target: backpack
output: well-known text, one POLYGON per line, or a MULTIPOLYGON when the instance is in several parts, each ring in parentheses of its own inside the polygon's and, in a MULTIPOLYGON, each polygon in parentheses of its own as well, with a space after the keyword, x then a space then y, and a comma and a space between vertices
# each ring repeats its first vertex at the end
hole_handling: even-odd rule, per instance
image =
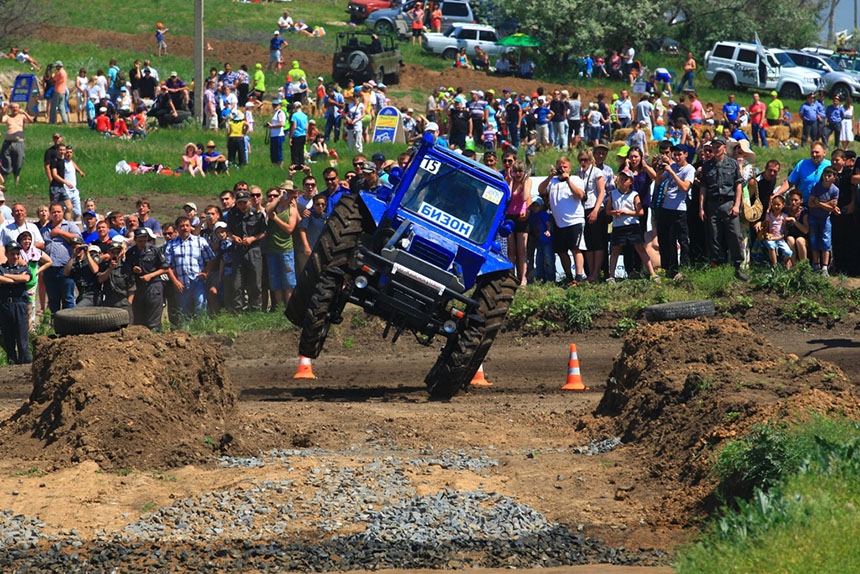
POLYGON ((126 74, 122 70, 118 68, 116 74, 114 83, 114 87, 118 88, 123 86, 126 84, 127 78, 126 74))

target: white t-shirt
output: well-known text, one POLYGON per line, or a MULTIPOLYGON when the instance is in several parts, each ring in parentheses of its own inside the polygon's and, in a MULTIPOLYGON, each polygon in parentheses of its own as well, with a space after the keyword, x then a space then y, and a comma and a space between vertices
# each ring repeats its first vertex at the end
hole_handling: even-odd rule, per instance
MULTIPOLYGON (((549 196, 550 205, 555 223, 559 228, 569 227, 576 224, 584 224, 585 220, 584 209, 580 200, 574 197, 567 182, 560 182, 557 177, 553 177, 547 188, 549 196)), ((571 173, 570 179, 575 186, 584 190, 584 183, 581 178, 571 173)))
POLYGON ((12 221, 3 226, 0 230, 0 242, 4 245, 12 241, 17 241, 18 236, 24 231, 29 231, 31 234, 35 244, 37 240, 40 244, 43 240, 40 232, 35 224, 30 222, 26 222, 19 227, 14 221, 12 221))
POLYGON ((286 115, 284 111, 279 107, 274 110, 271 120, 271 124, 283 124, 278 127, 270 127, 270 137, 281 137, 285 135, 284 127, 283 125, 286 121, 286 115))
POLYGON ((73 189, 77 189, 77 173, 74 167, 73 161, 68 160, 64 160, 65 168, 64 179, 71 185, 66 185, 65 188, 70 190, 73 189))
MULTIPOLYGON (((662 207, 664 209, 679 211, 687 211, 686 202, 689 192, 682 192, 673 177, 669 176, 664 192, 662 207)), ((687 163, 680 169, 676 163, 672 163, 671 168, 679 177, 683 181, 693 182, 695 178, 695 169, 692 164, 687 163)))
POLYGON ((592 165, 589 169, 584 172, 579 169, 578 177, 584 182, 583 184, 586 195, 585 194, 583 209, 591 209, 596 205, 598 193, 597 184, 598 180, 603 179, 604 174, 602 169, 592 165))

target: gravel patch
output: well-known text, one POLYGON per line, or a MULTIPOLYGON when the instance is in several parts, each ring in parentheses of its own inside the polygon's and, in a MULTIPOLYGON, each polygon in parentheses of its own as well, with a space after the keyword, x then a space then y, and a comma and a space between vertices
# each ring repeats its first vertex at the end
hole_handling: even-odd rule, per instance
POLYGON ((179 500, 142 516, 117 532, 97 532, 94 540, 83 541, 74 529, 46 535, 40 519, 0 511, 0 570, 7 572, 59 571, 63 572, 193 570, 204 572, 253 569, 263 572, 294 570, 319 572, 336 570, 393 568, 542 567, 603 562, 646 565, 666 563, 660 550, 613 548, 568 527, 551 522, 539 512, 511 498, 481 489, 466 491, 447 489, 418 497, 410 479, 410 468, 437 466, 458 472, 485 473, 499 464, 493 457, 461 451, 434 451, 429 448, 406 460, 396 455, 359 459, 351 466, 338 465, 321 451, 277 450, 255 457, 221 457, 217 462, 220 466, 253 468, 275 465, 291 468, 300 457, 319 456, 321 463, 295 480, 258 480, 242 487, 179 500), (303 496, 299 487, 312 486, 313 495, 303 496))

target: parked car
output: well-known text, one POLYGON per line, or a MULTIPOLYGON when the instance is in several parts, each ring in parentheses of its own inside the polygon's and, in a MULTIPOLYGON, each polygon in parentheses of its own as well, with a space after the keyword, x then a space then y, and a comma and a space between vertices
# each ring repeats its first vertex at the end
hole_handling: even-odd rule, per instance
MULTIPOLYGON (((395 33, 402 38, 411 35, 411 19, 408 14, 413 8, 417 0, 409 0, 403 4, 385 9, 380 9, 372 12, 365 21, 365 25, 378 34, 390 34, 395 33)), ((455 23, 474 23, 475 19, 472 9, 468 1, 464 0, 442 0, 441 4, 442 16, 442 31, 446 30, 455 23)))
POLYGON ((421 46, 426 50, 439 55, 448 60, 454 60, 461 47, 465 47, 468 56, 475 56, 475 46, 480 46, 492 58, 497 57, 512 50, 513 48, 496 45, 501 37, 494 27, 480 24, 456 24, 443 33, 424 33, 421 46))
POLYGON ((781 97, 789 99, 801 99, 803 94, 818 90, 821 74, 807 69, 798 67, 784 51, 762 47, 755 44, 730 41, 716 42, 713 48, 705 54, 705 76, 717 89, 728 91, 741 87, 765 90, 777 90, 781 97))
POLYGON ((350 21, 354 23, 361 23, 371 14, 376 10, 389 8, 400 4, 400 0, 351 0, 348 5, 346 11, 350 16, 350 21))
POLYGON ((824 90, 831 96, 838 95, 843 102, 848 96, 856 97, 860 96, 860 75, 845 69, 837 62, 826 54, 794 50, 785 50, 786 54, 800 67, 821 72, 821 80, 819 88, 824 90))

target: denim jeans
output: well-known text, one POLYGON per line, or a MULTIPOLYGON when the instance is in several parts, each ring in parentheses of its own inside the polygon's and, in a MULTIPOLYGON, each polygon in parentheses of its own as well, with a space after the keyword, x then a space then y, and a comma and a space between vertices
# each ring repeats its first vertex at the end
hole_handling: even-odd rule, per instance
POLYGON ((50 123, 56 123, 57 112, 59 113, 61 119, 64 124, 68 123, 67 104, 68 106, 68 89, 65 93, 60 94, 54 91, 52 99, 50 123))
POLYGON ((75 308, 75 284, 73 279, 64 276, 62 266, 53 266, 44 271, 43 276, 50 309, 53 314, 61 309, 75 308))

